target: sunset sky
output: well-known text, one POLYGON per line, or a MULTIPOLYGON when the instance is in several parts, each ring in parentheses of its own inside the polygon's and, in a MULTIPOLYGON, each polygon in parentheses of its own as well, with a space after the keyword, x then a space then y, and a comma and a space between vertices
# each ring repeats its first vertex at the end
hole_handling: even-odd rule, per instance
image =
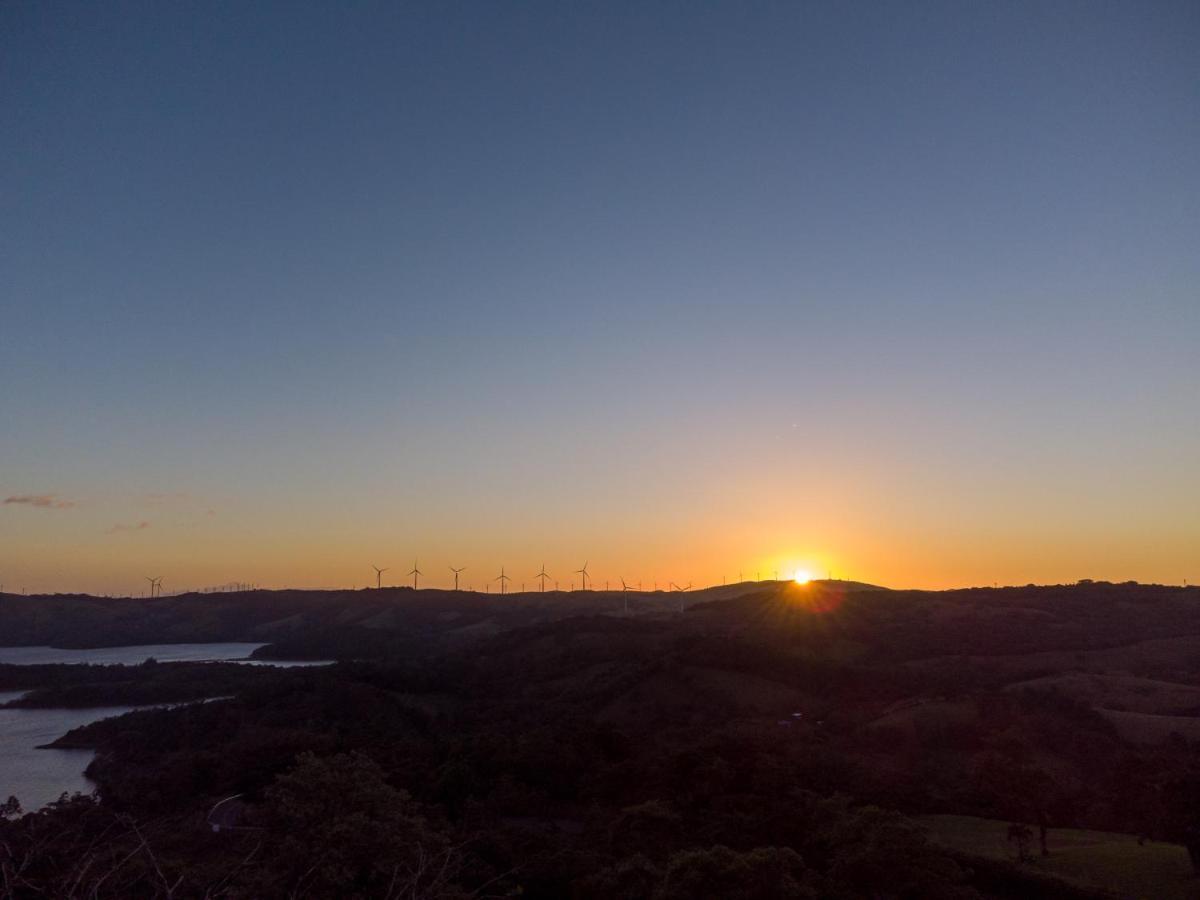
POLYGON ((1079 580, 1200 581, 1200 7, 1198 3, 363 3, 8 3, 0 6, 0 575, 5 590, 140 593, 145 575, 163 575, 165 590, 242 580, 270 586, 365 586, 377 564, 400 584, 416 557, 430 584, 450 585, 452 563, 477 590, 504 565, 518 587, 544 564, 565 588, 585 560, 595 580, 709 582, 805 569, 902 588, 1079 580))

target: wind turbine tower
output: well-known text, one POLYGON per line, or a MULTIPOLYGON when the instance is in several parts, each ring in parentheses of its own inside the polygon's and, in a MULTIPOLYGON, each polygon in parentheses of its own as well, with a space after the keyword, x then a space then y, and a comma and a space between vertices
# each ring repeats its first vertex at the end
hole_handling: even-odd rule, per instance
POLYGON ((454 574, 454 589, 457 593, 459 589, 459 574, 467 568, 465 567, 456 568, 450 565, 450 569, 454 574))
POLYGON ((417 565, 417 561, 414 559, 414 568, 408 574, 413 576, 413 587, 416 591, 418 584, 418 577, 422 574, 417 565))
POLYGON ((680 598, 679 609, 680 614, 684 611, 684 599, 682 595, 692 587, 691 581, 687 586, 680 586, 671 581, 671 587, 681 594, 680 598))
POLYGON ((624 605, 624 614, 628 616, 628 598, 627 593, 635 588, 627 584, 623 578, 621 578, 622 590, 624 605))
POLYGON ((389 570, 388 568, 382 568, 376 567, 372 565, 372 568, 376 571, 377 577, 377 590, 381 588, 381 575, 385 572, 389 570))
POLYGON ((589 576, 587 569, 588 563, 586 562, 580 570, 575 570, 575 574, 581 574, 582 586, 582 590, 587 591, 587 581, 589 576))
POLYGON ((495 580, 500 582, 500 591, 502 595, 505 594, 506 584, 510 579, 505 573, 503 565, 500 574, 495 580))
POLYGON ((551 577, 545 572, 544 563, 535 578, 541 582, 541 592, 545 592, 545 580, 551 577))

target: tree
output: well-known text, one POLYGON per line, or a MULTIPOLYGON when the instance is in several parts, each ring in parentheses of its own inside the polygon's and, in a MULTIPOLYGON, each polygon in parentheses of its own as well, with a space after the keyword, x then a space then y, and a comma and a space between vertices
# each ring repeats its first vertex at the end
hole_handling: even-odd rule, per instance
POLYGON ((659 800, 653 800, 638 805, 625 808, 611 826, 610 843, 618 856, 638 851, 661 859, 672 846, 678 847, 681 819, 670 805, 659 800))
POLYGON ((1032 856, 1029 851, 1032 838, 1032 830, 1029 826, 1022 823, 1011 823, 1007 830, 1007 840, 1014 846, 1018 861, 1024 863, 1032 860, 1032 856))
POLYGON ((299 755, 295 768, 278 777, 266 793, 265 818, 271 838, 271 879, 286 885, 290 897, 393 898, 448 898, 462 895, 453 883, 460 861, 460 854, 443 833, 431 827, 407 793, 389 786, 381 768, 368 757, 358 752, 321 758, 309 752, 299 755))
POLYGON ((660 885, 654 896, 655 900, 692 900, 703 897, 719 897, 725 900, 798 900, 817 897, 810 874, 799 854, 789 848, 767 847, 740 853, 720 844, 705 850, 698 849, 681 852, 671 857, 660 885))
POLYGON ((998 743, 997 749, 985 757, 979 768, 980 785, 991 795, 998 810, 1007 817, 1037 822, 1041 856, 1049 856, 1047 835, 1053 813, 1068 805, 1068 799, 1051 776, 1034 762, 1035 756, 1025 735, 1011 734, 1003 737, 998 743))
POLYGON ((931 844, 920 827, 897 812, 866 806, 849 809, 843 797, 827 801, 827 806, 836 817, 828 828, 825 839, 830 850, 830 860, 827 871, 828 885, 822 895, 833 897, 909 898, 923 900, 978 897, 977 893, 965 885, 966 875, 953 860, 931 844))
POLYGON ((1194 765, 1179 773, 1164 786, 1164 819, 1168 838, 1183 844, 1186 848, 1194 871, 1200 875, 1200 768, 1194 765))
POLYGON ((573 896, 581 900, 644 900, 651 897, 662 880, 662 871, 643 854, 635 854, 577 881, 574 886, 573 896))

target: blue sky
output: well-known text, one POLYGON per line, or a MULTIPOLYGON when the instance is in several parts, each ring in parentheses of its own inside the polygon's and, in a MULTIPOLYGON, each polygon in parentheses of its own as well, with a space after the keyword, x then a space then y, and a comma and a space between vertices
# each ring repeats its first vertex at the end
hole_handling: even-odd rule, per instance
POLYGON ((1194 3, 828 4, 72 4, 39 3, 0 9, 0 494, 57 496, 72 507, 0 504, 0 570, 41 589, 132 588, 145 565, 170 568, 189 584, 238 580, 349 583, 381 555, 571 562, 588 554, 610 569, 662 569, 701 580, 768 561, 846 568, 871 581, 931 585, 1092 577, 1200 578, 1200 352, 1200 56, 1200 11, 1194 3))

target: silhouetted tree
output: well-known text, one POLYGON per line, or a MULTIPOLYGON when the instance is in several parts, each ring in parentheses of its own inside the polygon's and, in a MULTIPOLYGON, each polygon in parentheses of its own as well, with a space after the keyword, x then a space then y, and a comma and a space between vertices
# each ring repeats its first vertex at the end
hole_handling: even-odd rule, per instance
POLYGON ((1164 787, 1164 815, 1168 839, 1177 841, 1186 847, 1194 871, 1200 875, 1200 768, 1194 764, 1168 781, 1164 787))
POLYGON ((381 768, 366 756, 358 752, 321 758, 309 753, 301 754, 294 769, 278 777, 266 793, 265 820, 271 835, 272 867, 278 877, 285 878, 290 897, 393 898, 448 898, 462 895, 452 882, 458 873, 460 851, 443 834, 430 826, 407 793, 389 786, 381 768))
POLYGON ((789 848, 767 847, 741 853, 719 845, 705 850, 688 850, 675 855, 669 860, 660 885, 653 896, 657 900, 694 900, 705 897, 720 898, 727 900, 794 900, 817 897, 811 875, 800 856, 789 848))
POLYGON ((1007 830, 1007 841, 1014 846, 1019 862, 1029 862, 1032 858, 1029 850, 1033 835, 1032 830, 1029 826, 1023 823, 1010 823, 1007 830))
POLYGON ((979 779, 982 787, 991 794, 997 809, 1007 817, 1033 822, 1037 824, 1041 856, 1049 856, 1047 836, 1052 814, 1064 801, 1054 780, 1034 762, 1034 754, 1026 739, 1016 736, 1006 736, 999 744, 997 750, 984 758, 979 769, 979 779))
POLYGON ((635 854, 576 881, 573 896, 578 900, 647 900, 652 897, 662 880, 662 870, 643 854, 635 854))
POLYGON ((904 898, 908 900, 960 900, 979 897, 975 891, 966 886, 966 875, 955 862, 931 844, 921 828, 898 813, 871 806, 848 808, 843 798, 835 798, 825 803, 837 816, 828 828, 826 840, 831 849, 831 857, 827 872, 828 887, 822 894, 832 897, 904 898))

